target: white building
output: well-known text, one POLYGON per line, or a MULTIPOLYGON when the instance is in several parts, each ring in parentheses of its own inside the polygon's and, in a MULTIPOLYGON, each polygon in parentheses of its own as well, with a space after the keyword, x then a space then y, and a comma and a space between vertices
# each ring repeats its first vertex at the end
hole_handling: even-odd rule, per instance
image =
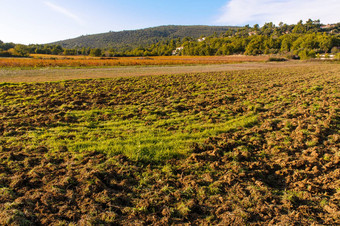
POLYGON ((176 49, 172 51, 172 55, 178 55, 180 51, 181 52, 184 48, 185 47, 177 47, 176 49))

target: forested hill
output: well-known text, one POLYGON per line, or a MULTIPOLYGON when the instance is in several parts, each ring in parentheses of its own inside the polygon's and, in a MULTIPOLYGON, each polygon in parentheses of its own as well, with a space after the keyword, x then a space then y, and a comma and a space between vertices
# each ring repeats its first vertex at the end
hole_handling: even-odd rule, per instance
POLYGON ((281 22, 278 26, 270 22, 264 24, 261 28, 257 23, 251 27, 248 25, 241 27, 193 26, 164 26, 130 31, 112 32, 94 35, 84 36, 77 38, 44 45, 23 45, 11 43, 4 43, 0 41, 0 56, 6 57, 17 56, 23 57, 33 53, 40 54, 65 55, 89 55, 97 57, 128 56, 160 56, 181 55, 190 56, 203 55, 201 56, 244 54, 249 55, 272 54, 281 54, 288 57, 304 59, 319 57, 328 53, 332 53, 332 58, 340 59, 340 23, 323 25, 319 20, 309 20, 304 23, 301 19, 297 24, 288 25, 281 22))
POLYGON ((156 27, 137 30, 133 30, 116 32, 110 32, 106 33, 82 36, 77 38, 61 41, 56 42, 51 44, 56 44, 69 49, 82 47, 99 48, 113 48, 120 51, 129 50, 141 46, 145 46, 165 40, 181 38, 188 37, 194 38, 198 38, 202 36, 209 36, 215 34, 219 34, 224 33, 230 29, 236 27, 224 26, 180 26, 171 25, 167 26, 162 26, 156 27))

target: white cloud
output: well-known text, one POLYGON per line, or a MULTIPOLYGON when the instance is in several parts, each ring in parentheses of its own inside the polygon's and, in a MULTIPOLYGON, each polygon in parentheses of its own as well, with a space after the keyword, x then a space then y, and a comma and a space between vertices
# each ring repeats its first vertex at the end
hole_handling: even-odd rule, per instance
POLYGON ((80 24, 84 24, 83 23, 82 19, 73 13, 66 9, 53 3, 46 1, 44 1, 44 4, 48 6, 48 7, 56 12, 63 14, 63 15, 68 17, 72 19, 78 23, 80 24))
POLYGON ((309 19, 315 20, 320 19, 322 23, 335 23, 340 22, 340 0, 231 0, 222 8, 222 15, 218 18, 217 23, 231 25, 259 24, 261 25, 267 22, 272 22, 276 24, 283 22, 289 24, 294 24, 301 20, 306 21, 309 19))

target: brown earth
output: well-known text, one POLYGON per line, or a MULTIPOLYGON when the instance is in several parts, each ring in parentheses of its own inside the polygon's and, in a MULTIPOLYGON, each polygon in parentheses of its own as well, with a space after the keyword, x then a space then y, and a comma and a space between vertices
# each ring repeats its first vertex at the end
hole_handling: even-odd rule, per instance
MULTIPOLYGON (((258 123, 249 127, 239 128, 208 139, 202 144, 193 144, 191 154, 185 159, 171 159, 161 163, 134 162, 121 155, 110 157, 98 152, 82 153, 71 153, 65 146, 54 152, 43 146, 33 149, 2 143, 0 153, 0 225, 66 225, 72 223, 82 225, 96 224, 113 225, 181 225, 185 224, 204 225, 340 225, 340 94, 339 66, 335 65, 327 70, 327 66, 303 69, 303 73, 289 69, 282 71, 267 71, 265 76, 249 76, 240 84, 237 99, 230 107, 235 112, 255 112, 258 116, 258 123), (244 101, 250 101, 253 105, 246 107, 244 101)), ((15 118, 14 104, 10 111, 1 108, 1 122, 15 118)), ((15 129, 15 120, 12 125, 8 123, 0 128, 2 134, 11 132, 19 134, 25 130, 15 129)), ((206 106, 217 104, 216 99, 207 100, 206 106)), ((94 102, 95 107, 105 107, 105 102, 94 102)), ((106 100, 107 96, 95 97, 100 100, 106 100)), ((29 126, 34 127, 34 122, 29 120, 29 126)), ((73 121, 63 118, 63 122, 73 121)), ((122 98, 115 101, 127 101, 122 98)), ((125 80, 118 80, 123 84, 125 80)))
POLYGON ((26 69, 0 69, 0 82, 42 82, 57 81, 75 79, 86 79, 109 78, 125 77, 144 76, 157 75, 176 74, 191 73, 214 72, 218 72, 240 70, 245 70, 267 68, 276 68, 295 67, 311 65, 312 66, 316 64, 303 62, 291 61, 289 62, 279 62, 281 63, 273 62, 250 62, 240 63, 224 64, 202 65, 174 65, 152 66, 128 66, 105 68, 74 68, 62 69, 54 68, 26 69))

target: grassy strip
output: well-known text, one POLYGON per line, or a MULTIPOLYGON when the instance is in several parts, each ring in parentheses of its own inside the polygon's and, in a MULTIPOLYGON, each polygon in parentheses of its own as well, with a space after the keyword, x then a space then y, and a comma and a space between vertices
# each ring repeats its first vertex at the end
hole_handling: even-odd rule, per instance
POLYGON ((29 146, 33 148, 44 145, 56 151, 63 147, 67 147, 69 151, 79 153, 91 151, 98 151, 113 156, 119 154, 123 154, 132 160, 148 162, 153 161, 165 161, 172 158, 177 158, 187 156, 190 152, 190 147, 195 143, 201 143, 207 138, 242 127, 254 125, 257 121, 257 116, 253 114, 246 115, 216 123, 205 123, 191 115, 184 117, 179 116, 169 119, 159 119, 153 123, 148 120, 142 120, 138 119, 130 120, 115 120, 100 122, 92 122, 90 112, 74 112, 76 117, 81 118, 81 122, 70 125, 63 125, 53 128, 42 128, 30 132, 27 138, 30 140, 29 146))

